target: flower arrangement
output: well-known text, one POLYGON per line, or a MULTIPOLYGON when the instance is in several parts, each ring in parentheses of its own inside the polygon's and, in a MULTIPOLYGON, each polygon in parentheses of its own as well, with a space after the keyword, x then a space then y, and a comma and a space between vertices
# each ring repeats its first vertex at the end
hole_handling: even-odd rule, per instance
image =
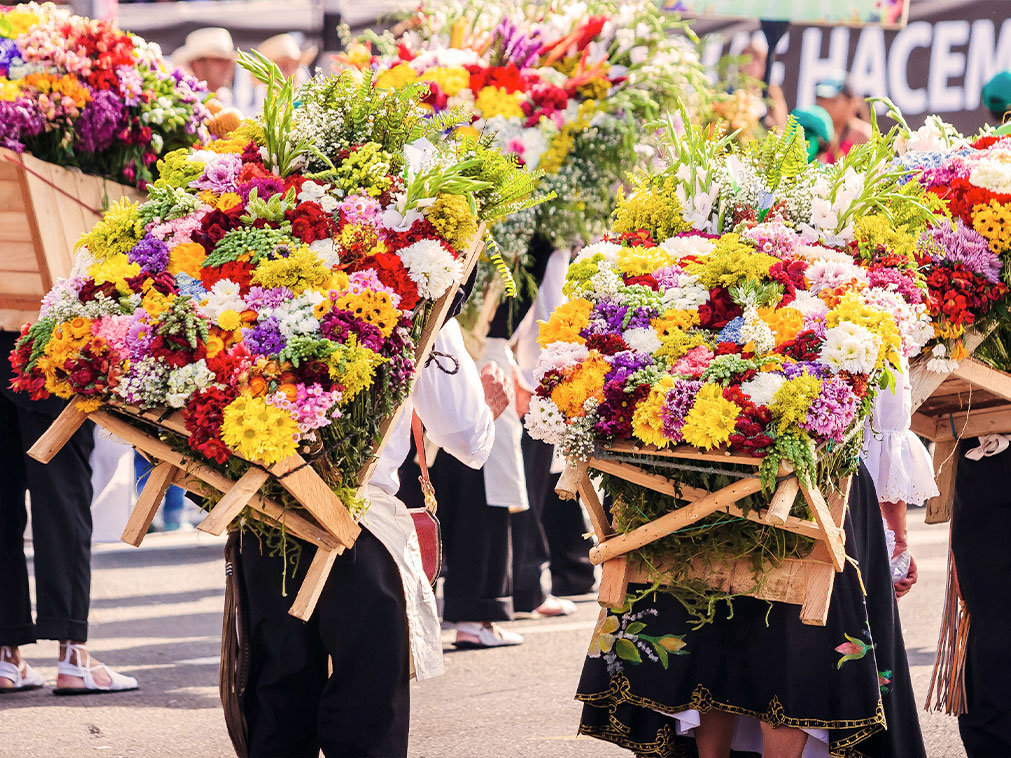
MULTIPOLYGON (((909 174, 892 166, 890 140, 880 134, 834 166, 807 167, 804 140, 793 124, 749 148, 689 125, 682 132, 673 118, 668 121, 669 163, 662 171, 643 176, 629 195, 620 194, 610 231, 601 241, 583 248, 568 269, 564 290, 568 298, 540 328, 541 355, 535 377, 539 382, 526 424, 533 437, 559 446, 572 462, 618 443, 631 443, 640 454, 680 445, 700 451, 728 451, 762 459, 759 471, 770 493, 782 461, 788 462, 803 480, 824 490, 854 468, 872 398, 905 356, 917 355, 931 334, 926 304, 910 259, 930 213, 919 187, 902 182, 909 174)), ((764 563, 810 547, 805 539, 721 513, 632 554, 650 568, 673 567, 667 578, 685 599, 706 595, 704 615, 712 613, 711 594, 688 595, 683 570, 698 557, 751 557, 759 574, 764 563)), ((617 532, 627 531, 674 508, 674 499, 611 476, 604 476, 617 532)), ((646 457, 645 464, 680 484, 714 491, 728 483, 728 467, 698 466, 672 470, 646 457)), ((806 504, 798 497, 795 515, 810 517, 806 504)), ((761 493, 747 507, 769 502, 761 493)))
MULTIPOLYGON (((406 29, 399 37, 374 37, 351 45, 341 62, 377 71, 377 86, 393 86, 406 82, 425 82, 429 89, 425 104, 436 114, 460 108, 470 117, 457 131, 472 135, 493 134, 497 146, 527 167, 544 173, 540 186, 549 199, 528 213, 514 215, 492 232, 513 276, 530 286, 528 249, 535 234, 547 240, 552 248, 582 245, 603 232, 614 203, 614 191, 632 170, 646 167, 654 156, 647 125, 680 99, 696 108, 709 88, 688 28, 648 0, 601 0, 572 4, 454 0, 450 2, 426 2, 403 22, 406 29)), ((494 275, 490 266, 483 275, 494 275)))
POLYGON ((970 329, 984 335, 997 323, 1011 318, 1008 308, 1008 286, 1011 282, 1011 137, 984 133, 970 141, 934 117, 913 133, 893 105, 890 113, 900 124, 904 135, 899 147, 902 164, 916 171, 916 180, 939 201, 935 221, 918 239, 917 261, 924 273, 934 334, 926 350, 927 370, 948 373, 969 353, 965 340, 970 329))
POLYGON ((207 139, 204 123, 211 115, 203 103, 210 97, 204 84, 167 64, 157 46, 105 22, 73 15, 65 8, 32 2, 9 7, 0 5, 0 145, 19 152, 26 150, 43 160, 141 187, 153 180, 152 165, 164 153, 207 139))
POLYGON ((415 370, 415 345, 436 301, 462 280, 464 250, 478 242, 478 226, 529 203, 535 180, 484 141, 428 141, 442 126, 424 117, 422 87, 376 90, 370 75, 316 76, 295 92, 270 62, 258 55, 240 57, 240 63, 268 85, 263 117, 202 148, 171 151, 158 164, 160 176, 143 204, 117 203, 80 242, 74 271, 45 297, 37 322, 25 326, 11 358, 16 374, 13 386, 34 396, 76 397, 91 406, 179 409, 191 436, 172 440, 189 454, 238 474, 251 464, 270 465, 299 452, 309 455, 328 483, 350 503, 380 424, 407 396, 415 370))

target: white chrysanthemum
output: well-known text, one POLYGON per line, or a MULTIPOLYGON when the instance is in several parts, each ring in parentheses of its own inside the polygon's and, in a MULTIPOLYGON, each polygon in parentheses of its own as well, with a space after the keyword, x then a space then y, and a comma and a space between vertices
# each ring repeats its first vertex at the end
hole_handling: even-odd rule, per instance
POLYGON ((623 284, 622 279, 613 271, 609 269, 603 269, 589 279, 591 291, 584 291, 583 295, 592 301, 597 301, 608 300, 616 298, 623 284))
POLYGON ((741 384, 741 390, 747 394, 756 405, 768 405, 772 402, 776 392, 786 381, 785 376, 776 373, 760 372, 752 379, 741 384))
POLYGON ((849 262, 820 260, 813 263, 807 270, 805 275, 810 283, 810 291, 816 294, 825 289, 833 289, 856 281, 866 283, 867 279, 865 271, 853 263, 851 258, 849 262))
POLYGON ((284 302, 274 309, 263 309, 260 313, 260 321, 270 316, 277 320, 279 330, 287 341, 298 335, 318 335, 320 324, 314 313, 315 307, 323 301, 324 297, 321 293, 314 291, 306 291, 305 293, 284 302))
POLYGON ((854 258, 848 253, 821 245, 813 244, 803 244, 794 249, 794 255, 812 261, 831 261, 845 263, 852 263, 854 258))
POLYGON ((205 360, 201 359, 197 362, 173 369, 168 373, 166 401, 169 406, 175 408, 182 408, 193 393, 215 384, 215 375, 207 366, 205 360))
POLYGON ((879 338, 867 329, 852 322, 847 321, 827 330, 824 343, 820 353, 820 361, 828 365, 836 372, 843 371, 868 374, 874 370, 881 345, 879 338))
POLYGON ((621 335, 629 348, 635 350, 646 353, 651 355, 661 348, 662 343, 655 330, 651 327, 635 328, 626 331, 621 335))
POLYGON ((326 184, 320 184, 310 180, 303 183, 300 192, 297 197, 299 202, 314 202, 320 205, 324 212, 328 213, 332 213, 337 209, 338 201, 329 192, 332 185, 326 184))
POLYGON ((331 237, 319 240, 315 240, 308 246, 327 266, 332 268, 340 263, 339 251, 335 242, 331 237))
POLYGON ((240 294, 240 285, 229 279, 221 279, 213 285, 206 298, 197 309, 201 314, 216 322, 221 313, 227 310, 233 310, 240 313, 246 309, 245 304, 240 294))
POLYGON ((525 418, 525 424, 528 431, 533 438, 552 445, 560 444, 564 438, 566 427, 564 416, 552 399, 536 396, 531 399, 528 412, 525 418))
POLYGON ((1011 194, 1011 163, 989 160, 985 160, 977 164, 972 170, 969 176, 969 182, 975 186, 989 190, 996 193, 1011 194))
POLYGON ((586 246, 576 256, 574 263, 578 263, 586 260, 599 253, 604 256, 604 261, 610 268, 616 266, 618 253, 622 250, 621 246, 615 243, 601 241, 586 246))
POLYGON ((714 241, 702 236, 694 235, 667 238, 658 246, 678 259, 690 255, 705 256, 711 253, 715 246, 714 241))
POLYGON ((535 380, 539 383, 548 372, 555 370, 562 370, 581 363, 589 357, 589 352, 585 346, 569 342, 557 341, 550 344, 542 350, 533 373, 535 380))
POLYGON ((674 309, 681 310, 695 310, 708 302, 710 298, 708 289, 701 285, 695 277, 684 275, 679 286, 667 289, 661 293, 661 302, 664 310, 674 309))
POLYGON ((946 347, 942 344, 936 344, 931 352, 931 357, 927 364, 927 371, 947 374, 955 370, 960 363, 956 360, 949 359, 946 347))
POLYGON ((788 306, 801 312, 805 316, 819 317, 820 318, 826 316, 828 312, 828 307, 824 300, 805 290, 800 290, 796 292, 795 298, 788 306))
POLYGON ((87 247, 82 245, 76 252, 75 257, 74 264, 69 274, 70 278, 83 277, 87 277, 89 268, 96 263, 96 260, 87 247))
POLYGON ((435 300, 444 294, 452 284, 461 278, 463 270, 462 263, 454 258, 450 252, 438 240, 424 239, 402 249, 398 253, 410 276, 417 286, 421 297, 426 299, 435 300))

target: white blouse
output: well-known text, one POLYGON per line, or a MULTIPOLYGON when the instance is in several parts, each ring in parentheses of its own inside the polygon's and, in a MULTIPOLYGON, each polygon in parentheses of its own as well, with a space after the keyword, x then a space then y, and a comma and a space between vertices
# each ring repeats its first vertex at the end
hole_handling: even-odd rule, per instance
POLYGON ((878 392, 871 417, 865 425, 862 458, 873 480, 879 502, 904 502, 918 505, 939 494, 935 481, 931 457, 921 441, 910 429, 912 408, 911 389, 906 362, 903 358, 902 372, 895 372, 896 385, 894 392, 886 388, 878 392))
POLYGON ((472 468, 480 468, 490 454, 495 434, 491 413, 485 402, 483 389, 477 368, 465 349, 459 324, 454 320, 447 323, 436 337, 435 350, 455 356, 460 370, 450 376, 431 363, 420 372, 410 399, 405 403, 391 429, 391 437, 381 456, 366 490, 370 505, 361 522, 387 549, 397 564, 403 584, 409 629, 412 675, 420 680, 443 674, 440 622, 434 595, 423 569, 419 545, 413 521, 404 503, 396 497, 399 487, 398 470, 409 452, 412 414, 416 410, 431 440, 472 468))

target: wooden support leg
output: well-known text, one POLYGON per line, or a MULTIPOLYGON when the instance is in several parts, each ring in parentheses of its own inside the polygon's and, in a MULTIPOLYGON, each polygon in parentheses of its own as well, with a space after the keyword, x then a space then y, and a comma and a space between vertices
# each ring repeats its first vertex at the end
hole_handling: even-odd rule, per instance
POLYGON ((830 564, 810 564, 807 588, 800 612, 800 618, 803 624, 822 626, 826 624, 832 590, 834 585, 836 571, 830 564))
POLYGON ((122 542, 139 547, 145 536, 169 487, 172 483, 179 470, 171 463, 162 462, 157 464, 150 473, 132 511, 121 537, 122 542))
POLYGON ((626 601, 629 579, 629 572, 627 557, 624 555, 607 561, 603 564, 600 585, 598 593, 598 602, 602 607, 619 608, 624 606, 626 601))
POLYGON ((800 488, 800 481, 795 476, 780 483, 771 501, 770 506, 765 516, 765 522, 774 525, 785 525, 800 488))
POLYGON ((29 450, 28 455, 32 458, 42 463, 49 463, 70 439, 80 428, 88 418, 88 414, 80 410, 77 399, 73 399, 66 407, 47 430, 39 438, 29 450))
POLYGON ((845 565, 845 549, 844 534, 834 521, 829 507, 818 489, 801 486, 802 491, 813 512, 816 521, 823 535, 823 539, 828 551, 830 559, 836 571, 842 571, 845 565))
POLYGON ((289 491, 316 520, 325 529, 336 538, 339 543, 347 547, 351 547, 361 530, 360 526, 355 522, 347 508, 317 473, 298 455, 294 455, 272 467, 271 472, 285 489, 289 491))
POLYGON ((317 549, 304 580, 288 613, 304 621, 308 621, 314 610, 336 559, 339 554, 339 550, 327 550, 321 547, 317 549))
POLYGON ((567 462, 560 476, 555 491, 559 498, 566 500, 575 500, 579 492, 579 488, 580 484, 586 477, 588 465, 588 461, 583 461, 574 466, 570 466, 567 462))
POLYGON ((954 485, 960 456, 956 455, 958 440, 942 440, 936 442, 933 455, 935 477, 940 494, 926 502, 926 513, 925 520, 927 524, 945 523, 951 519, 954 491, 954 485))
POLYGON ((589 515, 598 542, 602 542, 615 534, 595 490, 588 476, 584 476, 578 487, 579 492, 589 515))
POLYGON ((255 467, 250 469, 237 480, 212 509, 208 515, 197 527, 201 531, 216 535, 221 535, 255 495, 261 486, 266 482, 270 475, 267 471, 255 467))

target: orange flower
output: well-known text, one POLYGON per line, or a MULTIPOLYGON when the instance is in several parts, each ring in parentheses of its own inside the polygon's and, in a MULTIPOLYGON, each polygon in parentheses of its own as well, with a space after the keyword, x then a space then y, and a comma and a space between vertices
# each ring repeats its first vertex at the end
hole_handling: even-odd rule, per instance
POLYGON ((267 382, 260 376, 251 376, 249 382, 249 388, 250 394, 254 397, 259 397, 265 394, 267 389, 267 382))
POLYGON ((200 279, 202 267, 206 254, 203 247, 197 243, 190 242, 178 245, 170 251, 168 271, 172 274, 185 273, 194 278, 200 279))

